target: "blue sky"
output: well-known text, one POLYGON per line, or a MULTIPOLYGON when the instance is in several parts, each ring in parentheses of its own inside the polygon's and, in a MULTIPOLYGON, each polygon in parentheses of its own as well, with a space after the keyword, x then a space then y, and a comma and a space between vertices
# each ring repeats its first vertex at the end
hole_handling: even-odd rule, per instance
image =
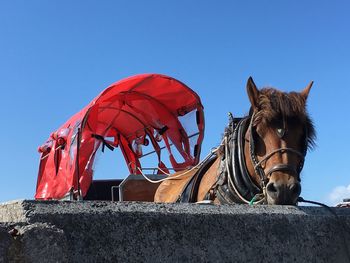
MULTIPOLYGON (((177 78, 188 85, 199 94, 205 107, 206 129, 202 153, 203 158, 213 146, 219 145, 221 135, 227 122, 227 112, 231 111, 237 117, 247 113, 249 106, 245 86, 248 77, 252 76, 258 86, 270 85, 286 91, 302 90, 311 79, 315 82, 308 101, 308 110, 315 124, 318 136, 316 149, 308 153, 302 176, 302 195, 306 198, 333 204, 342 197, 350 194, 350 175, 348 170, 349 128, 350 66, 350 5, 348 1, 189 1, 36 1, 0 1, 0 49, 1 127, 0 131, 2 146, 0 153, 0 202, 20 198, 34 198, 39 157, 37 149, 51 133, 89 102, 110 84, 125 77, 141 73, 161 73, 177 78)), ((111 160, 105 167, 119 167, 124 165, 120 160, 115 163, 111 160)))

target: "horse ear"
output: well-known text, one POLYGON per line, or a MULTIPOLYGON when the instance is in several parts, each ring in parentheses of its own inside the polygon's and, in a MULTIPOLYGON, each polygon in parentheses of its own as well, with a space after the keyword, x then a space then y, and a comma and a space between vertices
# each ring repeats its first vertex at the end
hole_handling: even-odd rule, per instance
POLYGON ((312 81, 303 89, 305 90, 301 91, 301 94, 305 101, 307 100, 309 93, 313 84, 313 81, 312 81))
POLYGON ((260 93, 254 82, 252 77, 249 77, 248 81, 247 82, 247 93, 250 101, 253 108, 253 109, 257 109, 258 107, 259 97, 259 93, 260 93))

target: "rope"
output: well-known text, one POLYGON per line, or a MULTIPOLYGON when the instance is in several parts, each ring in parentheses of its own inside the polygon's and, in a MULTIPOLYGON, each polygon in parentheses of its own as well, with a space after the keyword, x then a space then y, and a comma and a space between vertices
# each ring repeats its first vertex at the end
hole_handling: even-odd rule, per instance
MULTIPOLYGON (((156 184, 167 180, 177 179, 189 173, 195 169, 199 168, 202 164, 210 158, 219 148, 222 144, 222 143, 217 147, 212 149, 210 153, 199 163, 195 166, 188 170, 183 173, 179 174, 175 176, 165 178, 158 180, 153 180, 149 178, 145 175, 140 167, 136 167, 136 168, 140 173, 148 182, 156 184)), ((170 176, 172 174, 167 173, 160 168, 157 168, 166 175, 170 176)), ((128 164, 131 165, 131 163, 128 164)))
POLYGON ((255 201, 256 197, 256 194, 251 200, 249 203, 249 205, 253 205, 255 201))
POLYGON ((249 203, 249 205, 263 204, 265 202, 266 198, 265 199, 266 195, 266 189, 264 186, 263 193, 261 194, 256 194, 249 203), (258 197, 259 198, 261 199, 259 200, 255 202, 255 201, 258 197))

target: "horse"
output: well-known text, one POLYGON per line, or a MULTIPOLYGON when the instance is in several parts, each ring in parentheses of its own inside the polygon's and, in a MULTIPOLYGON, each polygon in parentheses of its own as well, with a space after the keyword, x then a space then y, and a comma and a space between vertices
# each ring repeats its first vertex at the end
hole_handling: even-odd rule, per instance
POLYGON ((259 90, 250 76, 246 85, 247 93, 251 106, 248 115, 242 118, 234 118, 230 113, 230 121, 224 132, 222 143, 214 150, 198 165, 189 170, 175 173, 171 175, 159 185, 154 197, 154 202, 208 202, 216 204, 232 204, 236 203, 247 204, 296 205, 301 191, 301 172, 303 168, 306 154, 309 149, 314 147, 316 137, 315 128, 306 108, 307 99, 313 84, 313 80, 300 92, 283 92, 273 87, 264 87, 259 90))

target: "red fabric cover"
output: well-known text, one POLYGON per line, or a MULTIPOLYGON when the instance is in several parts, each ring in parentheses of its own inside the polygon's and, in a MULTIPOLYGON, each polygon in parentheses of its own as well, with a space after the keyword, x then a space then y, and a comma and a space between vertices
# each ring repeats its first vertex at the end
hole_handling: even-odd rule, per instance
MULTIPOLYGON (((76 191, 80 190, 82 195, 85 196, 91 183, 93 174, 93 164, 96 152, 103 142, 95 136, 102 138, 114 139, 109 144, 120 147, 131 173, 139 172, 134 167, 141 167, 138 153, 133 150, 132 145, 136 140, 142 140, 146 136, 159 154, 160 150, 158 143, 154 137, 155 131, 161 132, 166 130, 162 135, 170 155, 170 162, 175 170, 195 165, 199 162, 200 148, 204 133, 204 118, 203 107, 197 94, 184 84, 173 78, 157 74, 143 74, 124 79, 111 85, 92 101, 89 105, 73 116, 55 132, 51 135, 44 145, 39 148, 41 155, 35 199, 61 199, 70 191, 76 191), (199 133, 196 143, 197 151, 191 152, 188 136, 178 117, 195 110, 197 111, 197 124, 199 133), (182 163, 177 163, 171 152, 169 141, 174 144, 175 148, 185 161, 182 163), (65 142, 64 147, 60 146, 65 142)), ((159 155, 159 167, 167 170, 159 155)))

